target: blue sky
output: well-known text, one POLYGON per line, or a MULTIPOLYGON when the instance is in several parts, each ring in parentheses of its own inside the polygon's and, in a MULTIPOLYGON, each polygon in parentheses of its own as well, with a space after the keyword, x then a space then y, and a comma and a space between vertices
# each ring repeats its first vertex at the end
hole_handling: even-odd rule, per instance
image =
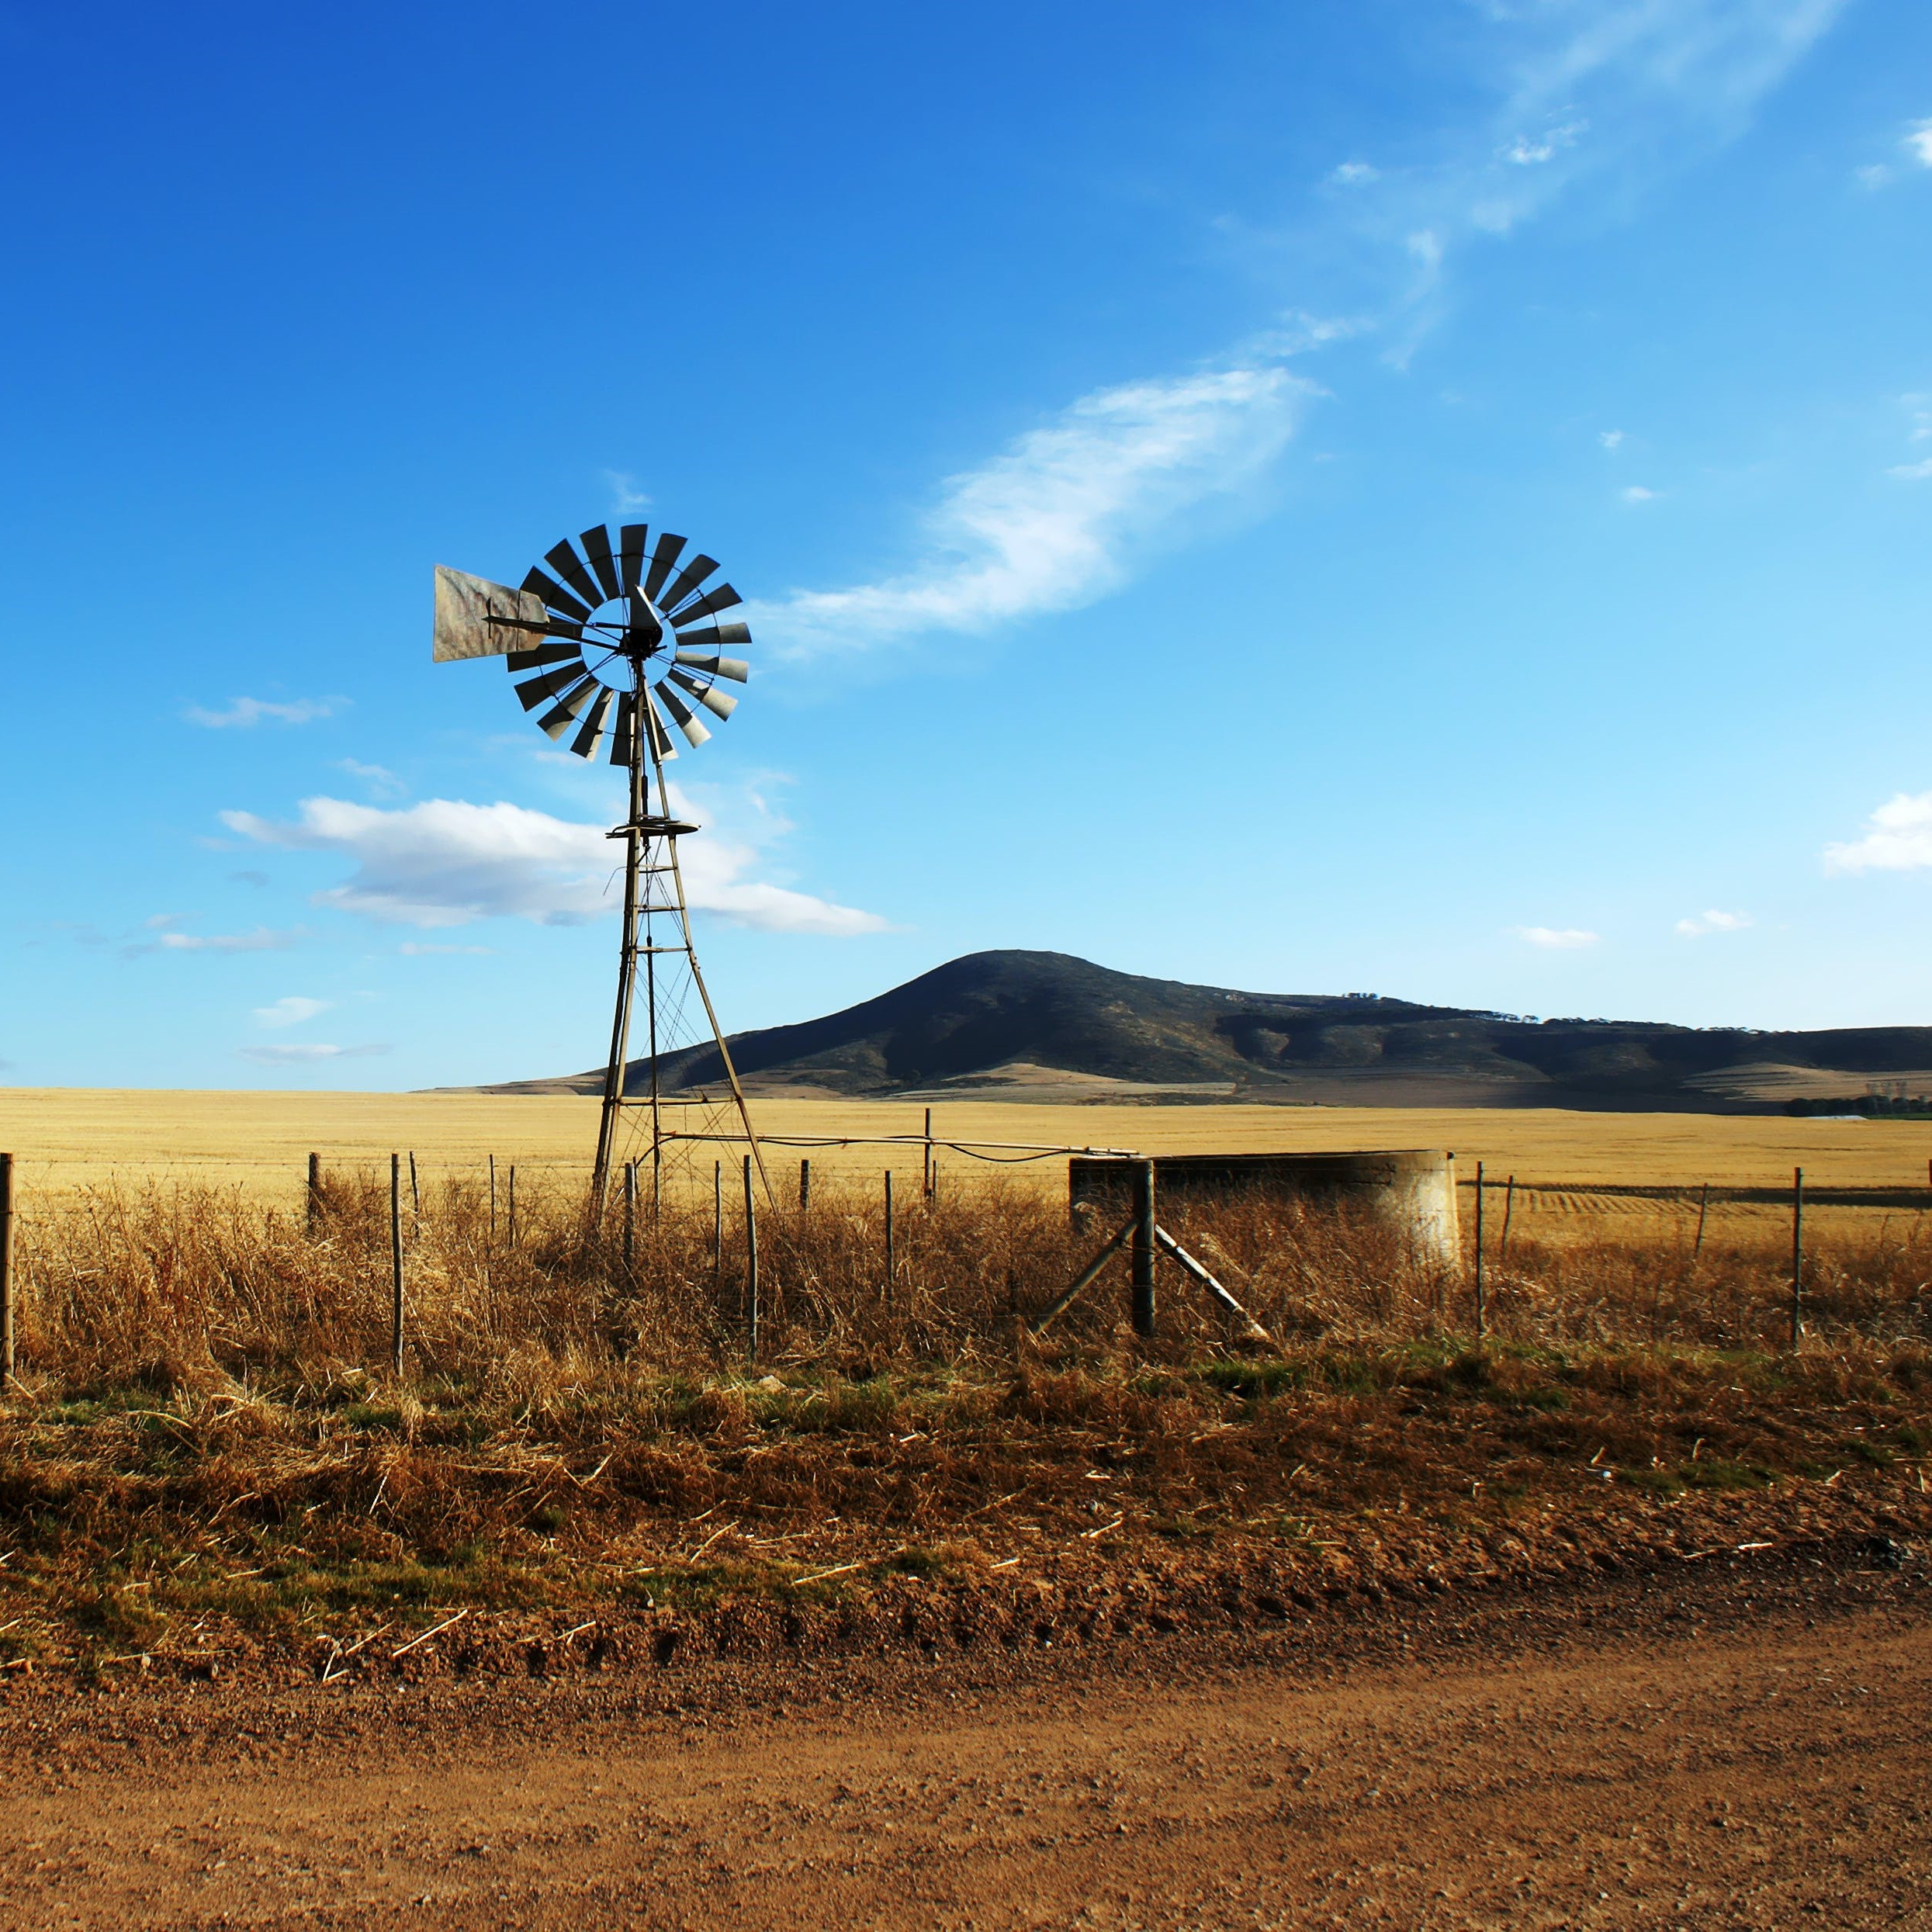
POLYGON ((193 2, 175 8, 0 6, 0 43, 19 85, 6 120, 0 540, 8 564, 0 1079, 15 1084, 412 1087, 558 1072, 597 1061, 613 973, 604 829, 621 811, 610 774, 556 754, 491 664, 429 662, 431 565, 515 581, 559 536, 633 517, 701 542, 753 603, 754 679, 738 715, 674 769, 705 835, 687 846, 706 966, 732 1027, 808 1017, 980 947, 1048 947, 1143 973, 1270 991, 1373 991, 1518 1011, 1774 1026, 1932 1022, 1932 11, 1910 0, 1355 0, 1214 5, 341 5, 308 13, 193 2))

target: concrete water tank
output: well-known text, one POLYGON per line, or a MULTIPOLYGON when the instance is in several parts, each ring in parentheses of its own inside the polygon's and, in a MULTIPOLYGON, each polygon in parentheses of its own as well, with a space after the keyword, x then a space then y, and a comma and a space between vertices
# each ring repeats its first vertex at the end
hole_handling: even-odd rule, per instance
MULTIPOLYGON (((1433 1150, 1171 1155, 1155 1158, 1157 1214, 1163 1202, 1200 1203, 1259 1196, 1321 1207, 1341 1207, 1383 1218, 1408 1231, 1419 1252, 1449 1268, 1459 1265, 1460 1250, 1453 1155, 1433 1150)), ((1069 1161, 1069 1204, 1090 1203, 1111 1219, 1130 1211, 1133 1162, 1115 1158, 1079 1156, 1069 1161)))

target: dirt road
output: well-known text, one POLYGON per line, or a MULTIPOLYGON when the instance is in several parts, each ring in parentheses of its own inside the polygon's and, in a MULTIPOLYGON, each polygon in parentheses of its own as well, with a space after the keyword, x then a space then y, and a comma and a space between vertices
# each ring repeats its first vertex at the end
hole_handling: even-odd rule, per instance
POLYGON ((1902 1570, 1708 1565, 1675 1579, 1422 1611, 1221 1644, 1186 1637, 1002 1667, 884 1658, 862 1664, 680 1664, 656 1676, 477 1688, 165 1687, 83 1695, 19 1684, 0 1709, 0 1891, 7 1925, 993 1927, 1932 1927, 1932 1848, 1925 1742, 1932 1713, 1932 1584, 1916 1556, 1902 1570))

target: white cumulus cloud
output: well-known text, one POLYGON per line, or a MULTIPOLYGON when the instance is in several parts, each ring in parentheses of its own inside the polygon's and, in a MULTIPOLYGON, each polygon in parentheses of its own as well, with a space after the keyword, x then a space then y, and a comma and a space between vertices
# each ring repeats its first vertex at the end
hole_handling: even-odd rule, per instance
POLYGON ((258 1023, 268 1027, 280 1027, 299 1023, 330 1009, 332 1002, 303 996, 289 995, 280 999, 268 1006, 254 1009, 254 1016, 258 1023))
POLYGON ((1932 457, 1913 463, 1896 465, 1889 469, 1888 474, 1895 479, 1906 481, 1932 480, 1932 457))
POLYGON ((1932 168, 1932 118, 1915 123, 1904 138, 1904 144, 1916 161, 1924 166, 1932 168))
MULTIPOLYGON (((384 923, 435 930, 492 917, 521 917, 545 924, 579 924, 618 908, 620 849, 601 825, 573 822, 514 804, 431 800, 394 810, 320 796, 302 801, 294 823, 274 822, 243 811, 221 814, 230 829, 268 845, 342 854, 358 867, 348 881, 317 893, 314 902, 384 923)), ((690 905, 760 930, 846 935, 883 930, 878 916, 745 876, 758 857, 754 847, 714 836, 690 840, 680 851, 690 905)))
POLYGON ((1855 840, 1827 845, 1824 857, 1827 871, 1855 874, 1871 871, 1902 871, 1932 867, 1932 792, 1918 795, 1899 794, 1869 814, 1864 833, 1855 840))
POLYGON ((874 582, 829 591, 802 590, 751 609, 753 630, 795 653, 861 647, 929 631, 968 632, 1090 602, 1119 587, 1151 545, 1173 541, 1172 521, 1204 500, 1250 484, 1286 445, 1315 386, 1279 367, 1255 365, 1126 384, 1093 392, 980 467, 950 479, 925 522, 924 554, 907 570, 874 582))
POLYGON ((1657 493, 1650 488, 1639 485, 1629 485, 1619 492, 1622 500, 1634 504, 1649 502, 1656 500, 1657 493))
POLYGON ((188 721, 206 728, 251 728, 267 720, 295 725, 328 718, 348 701, 338 698, 276 702, 244 696, 234 699, 225 710, 215 711, 189 706, 182 714, 188 721))
POLYGON ((1599 943, 1600 935, 1582 929, 1555 929, 1542 926, 1520 926, 1511 929, 1515 935, 1532 946, 1547 950, 1580 950, 1599 943))
POLYGON ((1699 916, 1678 920, 1675 929, 1679 934, 1688 937, 1700 937, 1712 933, 1735 932, 1750 926, 1753 922, 1750 916, 1710 909, 1699 916))

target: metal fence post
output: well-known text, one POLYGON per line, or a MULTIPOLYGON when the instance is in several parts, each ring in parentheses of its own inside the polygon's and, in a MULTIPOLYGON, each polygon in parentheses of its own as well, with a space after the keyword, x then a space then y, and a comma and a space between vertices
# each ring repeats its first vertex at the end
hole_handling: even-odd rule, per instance
POLYGON ((403 1358, 403 1260, 400 1221, 401 1161, 399 1154, 391 1154, 390 1228, 392 1250, 392 1370, 399 1378, 402 1373, 403 1358))
POLYGON ((1792 1206, 1790 1307, 1790 1346, 1795 1350, 1799 1347, 1802 1333, 1802 1295, 1803 1179, 1802 1168, 1794 1169, 1792 1206))
POLYGON ((16 1371, 16 1324, 14 1283, 15 1215, 13 1188, 13 1155, 0 1151, 0 1387, 12 1383, 16 1371))
POLYGON ((627 1285, 634 1279, 637 1194, 637 1163, 632 1160, 625 1165, 623 1244, 623 1266, 627 1285))
POLYGON ((1486 1317, 1484 1276, 1484 1163, 1480 1160, 1477 1162, 1475 1186, 1474 1272, 1475 1328, 1477 1338, 1481 1339, 1486 1333, 1486 1317))
POLYGON ((758 1254, 752 1155, 743 1156, 743 1184, 746 1224, 746 1299, 748 1353, 755 1360, 759 1351, 760 1311, 758 1254))
POLYGON ((1133 1182, 1134 1224, 1131 1248, 1132 1321, 1136 1334, 1143 1338, 1151 1338, 1155 1331, 1155 1171, 1154 1161, 1144 1160, 1136 1164, 1133 1182))

